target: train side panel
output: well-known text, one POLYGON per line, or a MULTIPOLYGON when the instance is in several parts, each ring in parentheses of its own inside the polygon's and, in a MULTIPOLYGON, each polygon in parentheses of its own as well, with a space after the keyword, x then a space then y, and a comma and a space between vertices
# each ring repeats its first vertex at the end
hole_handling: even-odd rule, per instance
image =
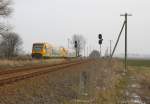
POLYGON ((68 57, 69 54, 68 49, 67 49, 63 47, 56 47, 51 45, 47 43, 35 43, 33 44, 32 53, 32 57, 35 58, 64 58, 68 57))
POLYGON ((52 51, 51 52, 52 48, 51 45, 50 45, 47 43, 45 43, 43 49, 43 53, 42 54, 43 58, 47 58, 51 57, 52 51))

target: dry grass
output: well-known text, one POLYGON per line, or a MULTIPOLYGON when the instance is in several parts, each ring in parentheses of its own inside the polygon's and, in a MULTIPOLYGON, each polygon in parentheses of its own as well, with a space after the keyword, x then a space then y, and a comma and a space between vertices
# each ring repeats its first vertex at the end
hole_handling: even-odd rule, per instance
POLYGON ((1 58, 0 63, 0 69, 4 69, 11 68, 12 69, 16 67, 22 67, 27 65, 31 65, 46 64, 51 64, 49 65, 53 64, 56 64, 61 63, 67 61, 66 59, 50 59, 44 60, 46 59, 40 60, 8 60, 4 59, 2 60, 1 58))
POLYGON ((144 67, 146 66, 142 67, 137 67, 133 66, 135 67, 130 67, 129 73, 131 74, 129 75, 135 76, 136 80, 137 78, 137 82, 140 86, 140 87, 136 92, 137 94, 141 96, 142 100, 146 102, 146 104, 149 104, 150 102, 150 93, 147 92, 150 92, 150 67, 144 67))
MULTIPOLYGON (((95 60, 91 62, 90 63, 84 64, 70 68, 65 68, 67 69, 58 72, 54 72, 49 74, 43 75, 25 80, 12 84, 0 87, 0 104, 76 104, 76 100, 82 100, 91 101, 91 102, 87 104, 116 104, 117 101, 120 94, 120 89, 118 89, 117 85, 120 84, 120 81, 122 78, 121 73, 123 72, 122 69, 121 63, 116 60, 113 61, 112 65, 109 64, 107 60, 95 60), (87 75, 84 91, 81 88, 80 77, 83 72, 87 75), (82 95, 82 92, 89 94, 86 96, 82 95)), ((123 83, 122 86, 124 85, 123 83)), ((77 103, 80 104, 82 103, 77 103)))
MULTIPOLYGON (((0 104, 62 104, 60 103, 64 104, 66 102, 70 101, 75 98, 76 98, 78 92, 77 91, 76 86, 78 86, 79 74, 80 70, 76 70, 76 71, 68 69, 58 72, 54 72, 50 74, 43 75, 25 80, 18 82, 13 84, 7 85, 0 87, 0 104), (69 71, 66 70, 71 70, 69 71)), ((73 67, 79 69, 78 65, 77 67, 73 67)), ((80 66, 81 68, 84 66, 80 66)))

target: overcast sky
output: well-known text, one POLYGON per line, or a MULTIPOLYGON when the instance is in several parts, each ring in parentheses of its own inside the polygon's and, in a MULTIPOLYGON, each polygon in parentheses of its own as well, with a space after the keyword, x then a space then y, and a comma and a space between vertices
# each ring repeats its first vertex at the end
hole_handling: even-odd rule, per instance
MULTIPOLYGON (((15 9, 10 19, 11 24, 13 24, 15 31, 20 34, 23 39, 24 43, 24 50, 31 53, 32 42, 48 42, 59 46, 63 46, 67 47, 67 38, 71 38, 72 34, 82 34, 86 38, 88 47, 92 47, 92 49, 99 48, 97 34, 102 33, 104 38, 103 47, 103 52, 109 45, 109 40, 113 40, 113 46, 116 40, 124 19, 124 17, 120 17, 120 14, 127 12, 132 14, 134 16, 128 18, 128 53, 149 54, 150 52, 150 14, 149 10, 150 10, 150 0, 14 0, 12 7, 15 9)), ((124 35, 123 33, 116 53, 124 53, 124 35)))

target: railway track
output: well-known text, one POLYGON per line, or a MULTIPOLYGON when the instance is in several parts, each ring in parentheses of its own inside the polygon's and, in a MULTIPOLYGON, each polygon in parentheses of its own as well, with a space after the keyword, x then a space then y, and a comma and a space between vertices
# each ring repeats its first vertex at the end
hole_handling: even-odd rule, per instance
POLYGON ((77 61, 69 62, 59 63, 61 64, 49 65, 33 66, 31 67, 19 68, 12 70, 1 71, 0 74, 0 86, 11 83, 21 80, 29 78, 40 75, 56 71, 61 70, 68 67, 74 66, 80 64, 85 63, 90 60, 79 60, 77 61))

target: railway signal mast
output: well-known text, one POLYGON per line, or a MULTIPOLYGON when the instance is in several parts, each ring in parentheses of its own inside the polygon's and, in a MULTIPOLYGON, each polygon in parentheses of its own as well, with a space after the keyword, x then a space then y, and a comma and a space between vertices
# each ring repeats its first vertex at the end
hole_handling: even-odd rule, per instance
POLYGON ((101 56, 101 50, 102 40, 103 42, 102 34, 100 34, 98 35, 99 41, 98 42, 100 46, 100 58, 101 56))
POLYGON ((79 42, 75 41, 74 45, 76 52, 76 58, 78 55, 77 49, 78 47, 78 43, 79 42))

